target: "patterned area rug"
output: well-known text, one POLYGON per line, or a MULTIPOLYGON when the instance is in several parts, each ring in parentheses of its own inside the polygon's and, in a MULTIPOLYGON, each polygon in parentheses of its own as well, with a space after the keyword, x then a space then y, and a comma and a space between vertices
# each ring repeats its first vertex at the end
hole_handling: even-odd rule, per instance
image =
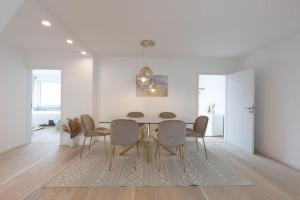
MULTIPOLYGON (((126 156, 118 156, 113 160, 112 171, 109 173, 109 163, 106 157, 103 143, 96 143, 90 151, 86 151, 82 158, 77 157, 60 173, 44 186, 49 187, 88 187, 111 186, 223 186, 252 185, 252 183, 227 164, 223 162, 215 155, 208 150, 208 159, 206 159, 201 145, 198 152, 196 149, 195 143, 187 142, 186 147, 186 172, 183 171, 183 164, 178 156, 168 156, 166 152, 161 156, 161 168, 159 173, 157 159, 152 157, 151 162, 147 163, 144 159, 143 152, 140 152, 140 155, 137 159, 137 170, 134 169, 133 155, 129 152, 126 156)), ((155 143, 151 144, 153 155, 155 150, 155 143)), ((142 144, 139 149, 142 151, 142 144)))

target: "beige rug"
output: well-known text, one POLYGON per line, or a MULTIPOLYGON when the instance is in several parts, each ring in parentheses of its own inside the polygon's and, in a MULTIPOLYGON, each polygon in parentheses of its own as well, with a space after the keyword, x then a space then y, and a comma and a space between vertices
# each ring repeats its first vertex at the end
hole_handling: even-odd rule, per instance
MULTIPOLYGON (((44 186, 49 187, 88 187, 111 186, 222 186, 245 185, 252 185, 252 183, 231 167, 223 162, 215 155, 208 150, 208 159, 205 159, 202 146, 199 146, 200 150, 196 151, 195 144, 188 142, 186 145, 187 158, 186 163, 186 172, 183 172, 183 162, 176 156, 169 156, 165 153, 161 159, 161 168, 160 173, 158 170, 157 161, 154 157, 150 163, 144 162, 144 157, 142 152, 137 160, 137 170, 134 170, 132 155, 118 156, 114 159, 113 163, 112 172, 108 171, 109 163, 105 155, 104 146, 102 143, 95 144, 90 151, 85 153, 81 160, 77 157, 60 173, 44 186)), ((154 156, 155 146, 153 142, 151 145, 154 156)), ((213 145, 213 142, 208 145, 209 150, 209 145, 213 145)), ((141 144, 140 149, 142 151, 142 146, 141 144)))

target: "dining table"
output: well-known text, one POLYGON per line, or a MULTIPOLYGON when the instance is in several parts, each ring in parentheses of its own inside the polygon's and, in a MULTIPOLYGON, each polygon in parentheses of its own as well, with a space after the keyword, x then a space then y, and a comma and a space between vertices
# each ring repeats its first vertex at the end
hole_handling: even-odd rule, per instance
MULTIPOLYGON (((114 119, 125 119, 132 120, 136 121, 139 125, 146 125, 146 131, 142 131, 142 137, 139 138, 139 141, 144 143, 144 151, 146 154, 146 160, 148 164, 151 160, 151 147, 150 142, 151 144, 151 139, 155 142, 157 142, 157 137, 154 136, 151 132, 151 126, 156 125, 156 126, 160 124, 162 122, 168 120, 179 120, 183 121, 188 125, 192 125, 195 123, 194 120, 192 120, 184 118, 177 117, 170 119, 161 118, 157 117, 143 117, 139 118, 123 117, 117 117, 114 119)), ((136 145, 134 144, 131 145, 123 149, 119 154, 119 155, 123 155, 133 148, 136 145)), ((170 148, 164 145, 160 144, 160 146, 172 155, 176 155, 176 152, 174 151, 170 148)), ((111 119, 112 120, 107 120, 99 121, 99 124, 111 124, 113 120, 111 119)))

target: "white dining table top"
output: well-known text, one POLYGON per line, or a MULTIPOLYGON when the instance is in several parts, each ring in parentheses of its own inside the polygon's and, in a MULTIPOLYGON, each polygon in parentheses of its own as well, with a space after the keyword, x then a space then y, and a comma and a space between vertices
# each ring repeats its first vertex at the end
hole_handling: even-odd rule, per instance
POLYGON ((113 120, 118 119, 127 119, 134 120, 138 123, 149 124, 158 124, 162 122, 162 121, 171 120, 179 120, 183 121, 188 124, 193 124, 194 122, 194 120, 186 119, 187 118, 182 118, 178 117, 170 119, 165 119, 157 117, 149 117, 133 118, 128 117, 124 116, 126 117, 118 117, 113 119, 105 120, 100 120, 99 123, 111 123, 113 120))

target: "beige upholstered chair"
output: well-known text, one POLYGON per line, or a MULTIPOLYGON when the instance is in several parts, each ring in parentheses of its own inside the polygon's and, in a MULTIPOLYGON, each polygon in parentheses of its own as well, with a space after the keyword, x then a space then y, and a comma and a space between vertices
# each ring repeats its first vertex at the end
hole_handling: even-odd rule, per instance
MULTIPOLYGON (((133 120, 121 119, 117 119, 119 120, 114 120, 111 124, 111 133, 110 138, 111 142, 112 150, 110 161, 109 169, 111 172, 112 164, 112 160, 114 157, 115 149, 116 145, 126 146, 127 145, 136 145, 137 155, 138 153, 138 135, 139 131, 137 122, 133 120)), ((134 166, 136 170, 136 165, 135 152, 133 152, 134 166)))
POLYGON ((172 112, 161 112, 159 115, 160 118, 167 119, 172 119, 176 117, 176 114, 172 112))
POLYGON ((127 117, 134 118, 140 118, 144 117, 144 114, 141 112, 129 112, 127 115, 127 117))
MULTIPOLYGON (((129 112, 127 115, 127 117, 132 118, 140 118, 144 117, 144 114, 141 112, 129 112)), ((139 123, 138 125, 141 130, 142 132, 145 127, 145 124, 143 124, 139 123)))
MULTIPOLYGON (((129 112, 127 115, 127 117, 132 118, 140 118, 144 117, 144 114, 141 112, 129 112)), ((139 123, 138 126, 142 135, 142 139, 143 137, 142 142, 144 139, 144 135, 146 131, 146 129, 145 131, 146 127, 145 124, 141 123, 139 123)))
POLYGON ((195 123, 193 127, 193 129, 188 128, 187 131, 187 137, 194 137, 196 141, 196 145, 198 151, 198 138, 202 138, 206 159, 207 157, 207 152, 204 139, 208 123, 209 118, 206 116, 199 116, 195 121, 195 123))
POLYGON ((86 114, 82 115, 81 116, 81 121, 84 132, 84 141, 83 143, 81 152, 80 157, 81 159, 84 149, 85 142, 87 137, 91 137, 88 149, 90 149, 93 137, 102 136, 104 137, 105 147, 105 152, 107 157, 106 140, 106 136, 110 134, 110 130, 108 128, 104 128, 102 127, 96 128, 95 125, 94 121, 92 117, 86 114))
POLYGON ((158 167, 160 171, 160 163, 161 145, 162 145, 173 148, 179 148, 180 158, 182 159, 184 166, 184 172, 185 170, 185 155, 184 151, 185 145, 184 147, 186 136, 186 126, 185 122, 178 120, 168 120, 161 122, 159 125, 157 137, 157 144, 156 155, 158 152, 158 167))
MULTIPOLYGON (((172 112, 161 112, 159 115, 160 118, 165 119, 172 119, 176 118, 176 114, 172 112)), ((155 131, 156 133, 158 130, 158 128, 156 128, 155 131)))

